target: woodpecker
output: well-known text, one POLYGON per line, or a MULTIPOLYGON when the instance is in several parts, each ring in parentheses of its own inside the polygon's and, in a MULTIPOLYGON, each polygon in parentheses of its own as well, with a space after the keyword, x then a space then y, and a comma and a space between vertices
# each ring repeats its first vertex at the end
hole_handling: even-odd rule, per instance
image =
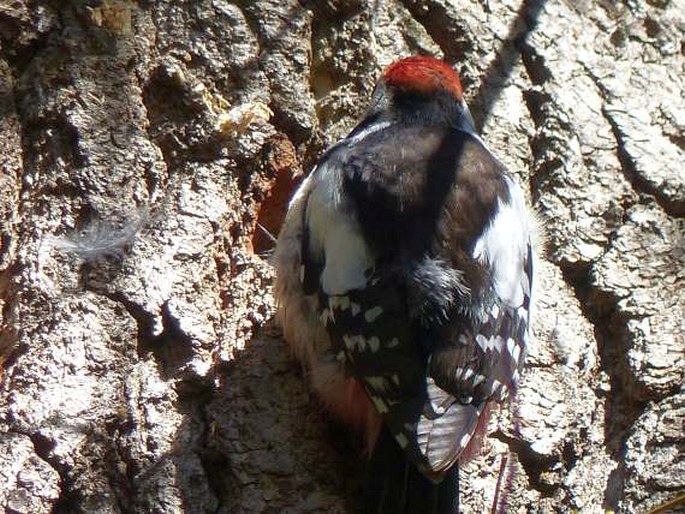
POLYGON ((326 151, 292 198, 275 250, 276 283, 274 288, 282 330, 324 406, 339 419, 358 429, 370 454, 369 479, 359 512, 370 513, 458 513, 458 465, 478 451, 492 404, 504 401, 515 390, 528 343, 533 282, 533 222, 519 185, 479 137, 464 99, 459 77, 447 63, 428 56, 416 56, 398 60, 386 68, 377 83, 366 116, 344 139, 326 151))

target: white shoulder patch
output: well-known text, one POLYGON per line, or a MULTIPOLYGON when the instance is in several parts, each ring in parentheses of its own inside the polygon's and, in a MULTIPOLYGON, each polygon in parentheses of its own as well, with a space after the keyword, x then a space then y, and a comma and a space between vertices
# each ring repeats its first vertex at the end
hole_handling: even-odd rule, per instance
POLYGON ((306 222, 310 233, 310 252, 325 262, 321 280, 322 289, 328 295, 340 295, 350 290, 363 287, 367 281, 366 271, 373 266, 374 260, 372 253, 364 239, 361 228, 346 198, 342 197, 341 171, 334 167, 323 164, 318 173, 317 179, 308 201, 306 222))
POLYGON ((505 177, 508 187, 510 199, 507 203, 499 200, 492 220, 476 243, 473 250, 473 258, 488 264, 492 271, 496 291, 501 300, 514 307, 521 305, 524 299, 524 287, 525 281, 522 276, 525 272, 524 265, 531 239, 532 226, 521 188, 511 178, 505 177))

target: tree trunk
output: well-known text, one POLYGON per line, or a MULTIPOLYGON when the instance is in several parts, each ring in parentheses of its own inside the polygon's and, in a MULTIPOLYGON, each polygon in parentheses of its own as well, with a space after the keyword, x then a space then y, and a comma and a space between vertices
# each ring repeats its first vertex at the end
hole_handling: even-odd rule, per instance
POLYGON ((490 509, 500 477, 499 505, 505 512, 644 512, 685 492, 684 308, 685 304, 685 109, 685 3, 681 0, 582 1, 318 0, 78 1, 0 0, 0 370, 0 506, 8 513, 163 513, 348 512, 353 508, 364 464, 357 441, 322 412, 273 326, 272 272, 268 258, 290 192, 324 149, 351 128, 364 109, 379 71, 395 58, 421 52, 446 58, 460 72, 474 117, 490 147, 526 185, 545 232, 545 260, 540 264, 535 339, 517 398, 493 420, 481 455, 462 470, 462 511, 479 513, 490 509))

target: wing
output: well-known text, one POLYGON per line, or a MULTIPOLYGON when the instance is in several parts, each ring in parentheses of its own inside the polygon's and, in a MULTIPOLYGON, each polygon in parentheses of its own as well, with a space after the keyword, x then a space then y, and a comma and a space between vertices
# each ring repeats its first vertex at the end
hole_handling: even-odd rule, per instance
POLYGON ((527 331, 527 309, 530 299, 526 222, 515 222, 509 214, 520 209, 524 220, 528 220, 520 192, 478 138, 456 129, 396 126, 355 137, 354 145, 341 144, 328 154, 317 169, 306 208, 302 258, 304 268, 303 283, 318 289, 321 320, 330 336, 335 356, 362 384, 390 430, 409 458, 428 474, 442 471, 456 461, 470 440, 488 400, 502 398, 514 384, 523 353, 527 331), (515 243, 500 243, 500 236, 506 232, 515 243))
MULTIPOLYGON (((457 187, 445 204, 438 228, 438 239, 448 243, 432 247, 448 270, 451 265, 465 270, 465 282, 470 294, 456 300, 457 308, 452 310, 444 323, 431 325, 422 331, 425 346, 430 348, 427 391, 429 402, 419 421, 417 435, 421 451, 433 469, 443 469, 455 462, 466 449, 479 424, 488 420, 479 420, 492 400, 503 401, 515 387, 524 361, 528 339, 533 273, 532 225, 521 189, 479 141, 475 146, 465 147, 457 169, 457 187), (489 213, 471 226, 480 227, 479 232, 462 239, 454 227, 462 212, 489 213), (472 192, 468 199, 463 196, 465 191, 472 192), (435 410, 436 403, 442 406, 440 411, 435 410)), ((422 326, 429 326, 422 317, 422 326)))
POLYGON ((483 294, 473 294, 471 306, 461 312, 454 312, 446 323, 429 333, 433 345, 430 358, 428 392, 431 405, 439 401, 443 406, 443 415, 437 416, 427 409, 419 422, 417 433, 422 452, 433 466, 443 467, 454 462, 466 448, 473 435, 476 425, 466 426, 462 420, 469 407, 477 411, 476 417, 480 416, 490 401, 503 401, 515 389, 524 360, 528 341, 533 273, 533 255, 529 222, 521 194, 514 182, 509 182, 511 190, 507 198, 498 200, 494 217, 474 243, 471 254, 482 273, 482 279, 488 284, 483 294), (455 428, 461 424, 463 429, 455 435, 455 428))

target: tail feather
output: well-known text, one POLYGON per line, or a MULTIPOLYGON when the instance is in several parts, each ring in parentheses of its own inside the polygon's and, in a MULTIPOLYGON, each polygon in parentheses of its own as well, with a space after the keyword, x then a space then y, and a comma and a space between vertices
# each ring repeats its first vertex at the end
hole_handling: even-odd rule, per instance
POLYGON ((433 481, 419 472, 415 465, 409 462, 402 450, 385 427, 380 436, 371 459, 360 504, 357 510, 358 514, 459 514, 459 483, 458 464, 456 464, 437 481, 433 481))

